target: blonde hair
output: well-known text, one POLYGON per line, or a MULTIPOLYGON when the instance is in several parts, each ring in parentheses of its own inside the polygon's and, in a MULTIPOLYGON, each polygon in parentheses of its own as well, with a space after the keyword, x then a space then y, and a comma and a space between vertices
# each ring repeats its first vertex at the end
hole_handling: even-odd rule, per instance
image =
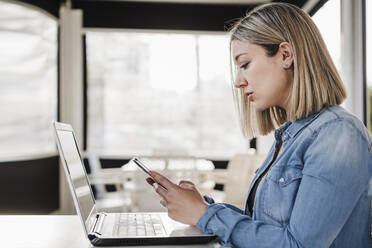
POLYGON ((305 118, 313 113, 318 112, 324 107, 341 104, 346 97, 346 92, 345 88, 318 29, 310 17, 302 10, 294 5, 283 3, 273 3, 262 5, 254 9, 234 24, 230 31, 230 52, 233 40, 247 41, 253 44, 262 46, 266 51, 268 56, 274 56, 278 50, 280 43, 287 42, 291 44, 294 58, 293 65, 293 78, 292 87, 288 97, 289 103, 289 107, 286 111, 280 107, 274 106, 262 111, 256 110, 244 94, 241 88, 237 89, 233 89, 233 93, 237 110, 239 115, 242 131, 245 137, 250 138, 259 134, 263 135, 267 134, 285 122, 289 120, 293 122, 299 119, 305 118))

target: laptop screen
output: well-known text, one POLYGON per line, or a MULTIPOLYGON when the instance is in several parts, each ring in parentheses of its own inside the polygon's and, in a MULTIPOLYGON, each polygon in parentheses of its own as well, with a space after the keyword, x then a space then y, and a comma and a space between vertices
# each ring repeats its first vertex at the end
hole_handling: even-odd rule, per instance
POLYGON ((87 221, 88 217, 94 206, 94 200, 82 161, 74 136, 72 131, 62 130, 57 130, 58 139, 59 139, 61 147, 63 154, 61 157, 65 159, 66 165, 70 173, 70 176, 78 203, 80 211, 81 216, 86 226, 88 225, 87 221))

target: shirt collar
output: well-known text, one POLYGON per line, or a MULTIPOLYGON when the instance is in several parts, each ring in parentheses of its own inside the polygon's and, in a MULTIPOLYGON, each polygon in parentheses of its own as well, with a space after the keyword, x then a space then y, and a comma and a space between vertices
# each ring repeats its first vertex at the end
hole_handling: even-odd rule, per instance
POLYGON ((275 131, 274 136, 277 141, 281 140, 282 139, 282 135, 291 124, 291 122, 289 121, 285 123, 277 129, 275 131))
POLYGON ((300 119, 292 123, 293 122, 288 121, 276 130, 275 131, 276 136, 278 132, 289 134, 287 135, 292 138, 304 128, 308 125, 320 115, 325 109, 325 107, 318 112, 312 114, 307 117, 300 119))

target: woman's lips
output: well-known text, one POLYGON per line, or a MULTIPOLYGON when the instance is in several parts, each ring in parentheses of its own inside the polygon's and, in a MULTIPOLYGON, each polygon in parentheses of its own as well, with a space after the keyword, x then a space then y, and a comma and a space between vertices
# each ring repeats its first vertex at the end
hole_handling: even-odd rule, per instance
POLYGON ((245 94, 247 97, 249 101, 253 101, 253 92, 246 92, 245 94))

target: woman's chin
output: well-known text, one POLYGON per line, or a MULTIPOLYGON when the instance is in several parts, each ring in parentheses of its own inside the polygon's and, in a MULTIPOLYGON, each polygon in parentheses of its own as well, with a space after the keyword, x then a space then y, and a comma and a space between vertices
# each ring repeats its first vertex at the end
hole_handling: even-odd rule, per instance
POLYGON ((269 106, 263 105, 256 101, 255 103, 254 101, 250 104, 252 104, 254 108, 258 111, 262 111, 261 112, 269 108, 269 106))

